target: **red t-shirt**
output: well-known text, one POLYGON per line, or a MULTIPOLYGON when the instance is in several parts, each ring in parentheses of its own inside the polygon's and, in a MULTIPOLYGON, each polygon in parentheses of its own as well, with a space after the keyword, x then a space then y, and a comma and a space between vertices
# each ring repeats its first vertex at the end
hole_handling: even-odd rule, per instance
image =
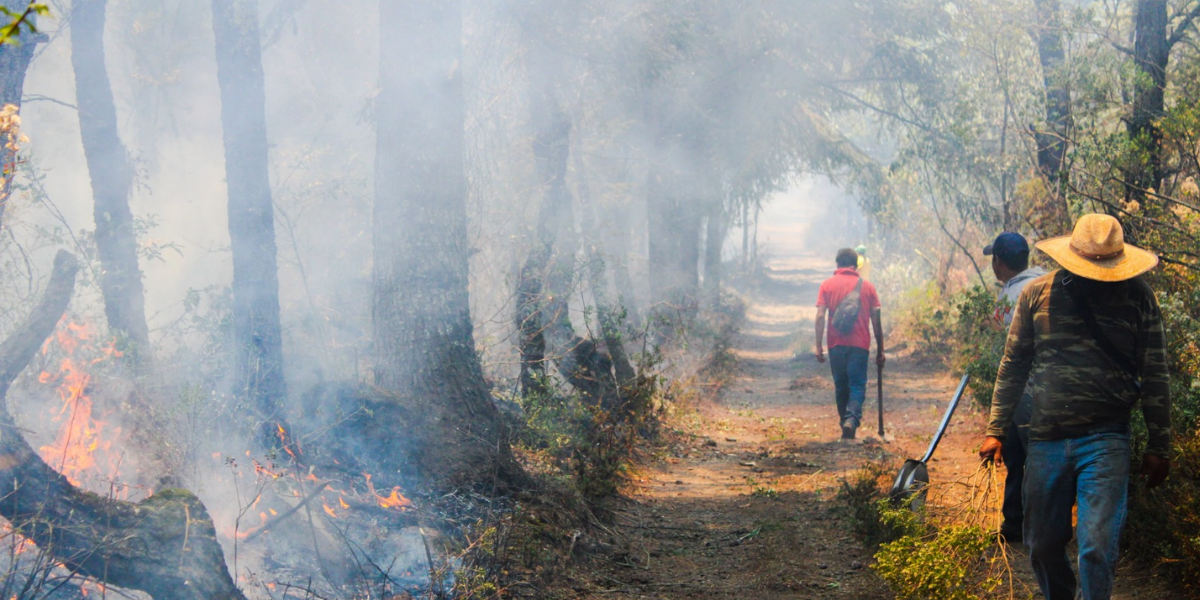
POLYGON ((870 350, 870 313, 881 306, 876 290, 872 283, 864 280, 860 292, 860 309, 853 331, 848 335, 843 335, 832 326, 832 314, 838 305, 856 286, 860 278, 855 269, 849 267, 836 269, 834 276, 821 283, 816 306, 827 308, 827 347, 842 346, 852 346, 870 350))

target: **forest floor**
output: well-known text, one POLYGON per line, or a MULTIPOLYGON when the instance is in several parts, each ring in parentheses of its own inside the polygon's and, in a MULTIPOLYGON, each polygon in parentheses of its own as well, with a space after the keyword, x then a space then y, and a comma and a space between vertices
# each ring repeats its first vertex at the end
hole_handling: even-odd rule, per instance
MULTIPOLYGON (((811 356, 813 307, 819 282, 833 271, 826 262, 805 257, 773 261, 754 286, 739 290, 747 304, 747 317, 732 347, 739 363, 736 375, 714 399, 703 402, 671 425, 688 433, 664 455, 639 469, 625 498, 616 507, 612 531, 616 546, 585 560, 569 575, 570 597, 594 599, 653 598, 824 598, 873 599, 894 597, 871 567, 872 553, 853 535, 847 503, 836 497, 844 482, 870 462, 881 462, 893 474, 907 458, 922 456, 952 396, 957 380, 940 362, 896 354, 885 366, 885 442, 876 433, 875 373, 872 365, 865 419, 856 441, 841 441, 828 366, 811 356)), ((977 449, 985 423, 980 411, 963 403, 929 467, 933 482, 963 479, 978 470, 977 449)), ((1170 598, 1152 577, 1122 566, 1116 598, 1170 598)), ((1015 598, 1031 597, 1036 589, 1022 546, 1013 553, 1015 598)))

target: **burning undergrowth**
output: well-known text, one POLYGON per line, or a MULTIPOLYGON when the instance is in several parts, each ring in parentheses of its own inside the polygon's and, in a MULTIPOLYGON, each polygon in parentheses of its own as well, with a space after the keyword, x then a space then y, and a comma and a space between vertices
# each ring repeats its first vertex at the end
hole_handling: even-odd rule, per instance
MULTIPOLYGON (((509 509, 481 494, 464 493, 410 496, 406 490, 417 485, 395 463, 385 464, 360 443, 365 425, 380 426, 363 405, 313 406, 294 417, 301 426, 273 452, 250 451, 237 435, 212 435, 207 439, 173 439, 166 452, 186 455, 189 468, 162 477, 162 439, 185 429, 161 416, 137 412, 152 385, 147 378, 132 377, 115 342, 84 322, 64 318, 9 396, 17 419, 45 462, 73 485, 111 499, 139 502, 170 487, 188 487, 204 500, 233 577, 249 598, 394 598, 451 590, 463 579, 479 578, 471 560, 459 559, 464 551, 477 547, 492 521, 484 515, 507 514, 509 509), (165 426, 151 436, 137 431, 165 426)), ((140 593, 107 589, 80 577, 6 524, 0 535, 0 595, 7 599, 71 599, 111 593, 119 597, 143 597, 140 593)), ((239 404, 214 402, 203 418, 219 420, 239 404)), ((202 431, 237 430, 236 414, 226 426, 202 431)), ((220 394, 189 392, 207 400, 220 394)), ((150 394, 163 394, 161 383, 150 394)), ((403 439, 396 430, 388 438, 403 439)))

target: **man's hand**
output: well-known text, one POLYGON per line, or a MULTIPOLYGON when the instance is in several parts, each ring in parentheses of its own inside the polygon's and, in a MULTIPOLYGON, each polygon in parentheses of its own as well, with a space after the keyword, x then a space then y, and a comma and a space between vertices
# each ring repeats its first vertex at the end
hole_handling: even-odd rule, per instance
POLYGON ((819 363, 826 363, 826 357, 823 348, 820 346, 816 346, 814 350, 814 354, 819 363))
POLYGON ((1156 455, 1146 454, 1143 459, 1141 473, 1147 477, 1146 484, 1147 488, 1155 488, 1165 481, 1169 473, 1170 464, 1168 459, 1156 455))
POLYGON ((1001 451, 1003 444, 1000 439, 992 436, 987 436, 980 449, 979 455, 984 462, 993 461, 998 465, 1003 465, 1003 459, 1001 451))
POLYGON ((886 362, 886 357, 882 349, 877 351, 877 357, 876 362, 879 367, 883 367, 886 362))

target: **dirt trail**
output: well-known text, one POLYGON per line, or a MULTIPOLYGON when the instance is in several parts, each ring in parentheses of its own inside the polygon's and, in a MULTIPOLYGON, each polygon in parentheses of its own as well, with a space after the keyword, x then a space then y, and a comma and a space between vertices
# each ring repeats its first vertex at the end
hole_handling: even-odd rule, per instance
POLYGON ((871 558, 849 531, 843 504, 834 500, 844 478, 873 458, 913 456, 923 450, 955 384, 946 374, 903 358, 888 363, 885 426, 896 441, 883 445, 876 435, 875 394, 871 394, 865 423, 856 442, 841 442, 828 367, 811 357, 813 307, 819 282, 832 271, 816 258, 774 262, 766 277, 747 293, 747 319, 733 349, 740 362, 739 374, 716 402, 701 406, 687 427, 696 440, 641 472, 638 487, 617 518, 618 535, 628 542, 610 559, 601 561, 589 598, 882 598, 890 595, 868 566, 871 558))
MULTIPOLYGON (((748 301, 747 319, 733 348, 740 362, 739 374, 716 401, 702 405, 684 426, 695 437, 661 460, 643 468, 628 502, 618 509, 614 530, 619 546, 593 561, 573 590, 582 598, 892 598, 892 594, 869 567, 872 558, 851 533, 844 503, 835 499, 844 479, 870 460, 882 459, 898 468, 905 458, 923 455, 958 381, 940 365, 901 356, 890 359, 885 372, 885 424, 889 442, 878 439, 873 365, 863 427, 856 442, 841 441, 828 366, 811 357, 813 307, 819 282, 831 272, 826 262, 808 257, 773 261, 764 278, 743 293, 748 301)), ((963 479, 979 466, 975 455, 984 416, 963 405, 929 468, 933 482, 963 479)), ((1026 596, 1034 585, 1022 554, 1014 558, 1026 596)), ((1117 598, 1157 598, 1144 589, 1120 591, 1117 598)), ((1139 583, 1137 577, 1125 576, 1123 589, 1139 583)))

